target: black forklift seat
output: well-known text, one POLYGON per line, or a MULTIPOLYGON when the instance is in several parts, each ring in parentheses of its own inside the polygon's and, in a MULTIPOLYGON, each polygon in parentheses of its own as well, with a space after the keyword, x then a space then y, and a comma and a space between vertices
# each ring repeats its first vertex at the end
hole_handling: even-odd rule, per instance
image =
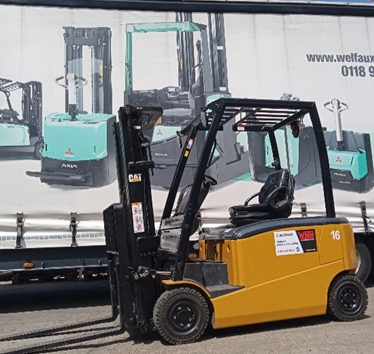
POLYGON ((262 220, 280 218, 286 218, 291 215, 295 181, 293 177, 288 170, 279 170, 270 174, 269 174, 265 183, 259 192, 253 195, 245 201, 244 205, 229 207, 230 219, 231 223, 238 225, 246 224, 262 220), (247 204, 255 197, 258 196, 259 204, 247 204))
POLYGON ((3 121, 7 122, 11 122, 18 121, 18 116, 19 116, 18 112, 17 112, 12 109, 2 109, 4 110, 0 110, 0 119, 3 121))

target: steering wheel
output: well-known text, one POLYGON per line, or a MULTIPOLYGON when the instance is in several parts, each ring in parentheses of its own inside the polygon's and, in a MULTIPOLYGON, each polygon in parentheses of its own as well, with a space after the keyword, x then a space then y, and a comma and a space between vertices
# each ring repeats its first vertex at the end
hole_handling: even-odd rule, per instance
POLYGON ((166 93, 168 97, 172 98, 176 98, 179 94, 181 90, 180 87, 172 86, 167 86, 162 89, 162 91, 166 93))
POLYGON ((208 187, 215 186, 218 184, 217 180, 210 176, 206 175, 204 177, 204 182, 202 183, 207 184, 210 186, 208 187))

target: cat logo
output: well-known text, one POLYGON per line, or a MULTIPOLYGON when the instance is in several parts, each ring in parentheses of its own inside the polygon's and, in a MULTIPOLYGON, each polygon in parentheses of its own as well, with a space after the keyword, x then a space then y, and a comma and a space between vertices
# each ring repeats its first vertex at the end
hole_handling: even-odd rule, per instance
POLYGON ((129 181, 130 183, 137 182, 141 182, 141 174, 129 174, 129 181))

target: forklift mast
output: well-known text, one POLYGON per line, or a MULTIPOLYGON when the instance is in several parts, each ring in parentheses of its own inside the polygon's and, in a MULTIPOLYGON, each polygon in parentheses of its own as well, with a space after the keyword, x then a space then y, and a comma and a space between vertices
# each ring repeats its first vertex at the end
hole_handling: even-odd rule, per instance
POLYGON ((227 62, 226 53, 225 33, 224 24, 224 19, 222 13, 215 13, 213 14, 208 14, 208 19, 209 39, 210 47, 211 65, 213 81, 213 91, 216 92, 229 93, 228 84, 227 62))
POLYGON ((162 108, 138 108, 127 106, 119 109, 119 122, 115 123, 114 130, 116 150, 117 173, 120 196, 120 203, 114 204, 104 211, 104 216, 109 272, 113 278, 113 267, 118 263, 117 276, 119 280, 119 292, 125 295, 118 299, 122 326, 128 328, 136 328, 143 332, 150 331, 148 319, 152 317, 153 307, 157 292, 153 279, 157 266, 156 255, 159 245, 159 237, 155 235, 154 219, 150 178, 150 169, 154 168, 154 163, 150 158, 150 141, 144 137, 142 130, 151 129, 162 114, 162 108))
MULTIPOLYGON (((228 93, 228 83, 227 66, 224 21, 223 13, 208 13, 207 40, 209 44, 209 52, 204 48, 202 49, 209 53, 210 61, 210 66, 213 88, 205 91, 209 92, 219 92, 228 93)), ((179 71, 179 85, 182 90, 186 91, 190 89, 192 85, 196 83, 195 70, 195 58, 193 36, 191 32, 177 32, 177 39, 179 71)), ((193 22, 192 13, 176 13, 176 22, 193 22)), ((206 56, 201 59, 206 60, 206 56)), ((202 44, 203 48, 206 45, 202 44)), ((206 76, 209 73, 205 72, 206 76)))
POLYGON ((35 81, 31 81, 23 84, 20 84, 23 90, 22 101, 22 107, 23 117, 24 121, 30 125, 30 134, 35 136, 40 135, 41 137, 42 118, 43 120, 42 111, 42 83, 35 81))
MULTIPOLYGON (((178 78, 179 86, 182 91, 188 91, 195 82, 195 61, 193 37, 193 32, 177 32, 176 35, 177 46, 178 66, 178 78)), ((188 13, 176 12, 176 22, 192 22, 192 14, 188 13)))
MULTIPOLYGON (((83 46, 91 47, 91 78, 92 100, 92 113, 112 113, 112 98, 111 75, 112 68, 111 57, 111 33, 110 29, 105 27, 89 28, 64 27, 65 32, 64 37, 66 49, 65 68, 65 85, 68 85, 67 75, 72 72, 79 78, 84 77, 83 66, 83 46)), ((76 88, 76 100, 78 111, 80 112, 84 111, 83 104, 83 87, 81 86, 76 88)), ((65 92, 65 111, 68 112, 69 100, 69 91, 65 92)))

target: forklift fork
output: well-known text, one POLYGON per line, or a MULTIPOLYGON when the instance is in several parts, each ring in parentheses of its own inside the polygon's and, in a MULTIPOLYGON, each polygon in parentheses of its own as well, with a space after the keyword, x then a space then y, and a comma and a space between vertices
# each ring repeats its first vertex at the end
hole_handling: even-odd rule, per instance
MULTIPOLYGON (((110 290, 112 315, 110 316, 96 319, 86 322, 80 322, 54 327, 47 329, 27 332, 8 336, 0 337, 0 343, 5 342, 19 340, 19 341, 38 337, 39 338, 44 338, 48 336, 59 335, 69 330, 80 329, 106 323, 114 323, 117 319, 119 314, 118 309, 118 300, 117 281, 110 281, 110 290)), ((4 354, 24 354, 36 351, 41 352, 53 348, 62 347, 73 344, 121 334, 125 333, 125 328, 121 320, 120 323, 115 326, 111 329, 98 330, 93 333, 85 335, 81 335, 52 341, 33 344, 4 351, 1 352, 4 354)), ((109 279, 113 279, 115 276, 113 261, 108 260, 108 269, 109 279)))

